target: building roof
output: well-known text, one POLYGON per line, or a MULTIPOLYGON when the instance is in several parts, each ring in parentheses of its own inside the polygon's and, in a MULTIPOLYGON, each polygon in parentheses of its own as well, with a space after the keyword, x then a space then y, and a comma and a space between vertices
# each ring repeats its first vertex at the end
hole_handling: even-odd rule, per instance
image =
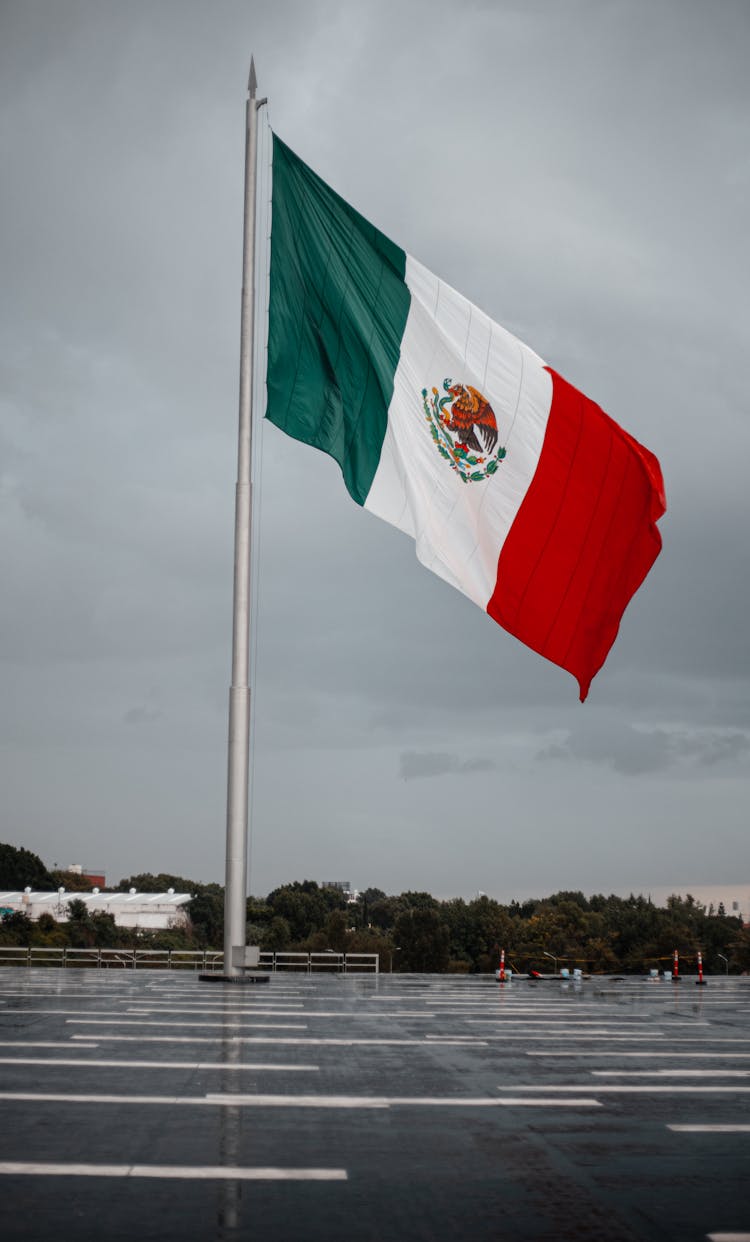
POLYGON ((73 900, 79 900, 100 910, 111 911, 136 908, 145 909, 160 906, 175 908, 186 904, 193 898, 191 893, 177 893, 172 890, 160 893, 129 891, 131 892, 69 891, 64 889, 49 891, 16 890, 0 892, 0 907, 11 905, 27 905, 56 907, 60 904, 66 904, 73 900))

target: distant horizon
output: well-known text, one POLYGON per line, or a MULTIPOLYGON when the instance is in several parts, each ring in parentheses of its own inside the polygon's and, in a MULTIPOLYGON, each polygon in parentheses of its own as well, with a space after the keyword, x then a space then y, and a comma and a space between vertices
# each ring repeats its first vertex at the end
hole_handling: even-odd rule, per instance
MULTIPOLYGON (((725 885, 699 882, 674 885, 654 885, 616 890, 613 886, 588 888, 564 886, 544 892, 530 889, 516 889, 513 896, 497 895, 480 889, 470 894, 454 892, 447 894, 424 888, 395 888, 390 891, 377 884, 359 885, 351 881, 326 882, 308 876, 289 879, 268 888, 265 893, 257 890, 247 895, 261 900, 269 892, 289 884, 300 883, 313 880, 320 888, 349 882, 352 892, 361 893, 370 888, 380 888, 390 896, 396 896, 409 891, 429 892, 437 901, 444 902, 459 899, 469 902, 485 896, 501 905, 534 900, 543 901, 559 892, 582 892, 587 901, 596 896, 615 896, 625 900, 631 896, 649 898, 655 906, 664 906, 670 896, 691 897, 708 909, 712 905, 716 908, 722 903, 728 915, 737 914, 750 917, 750 880, 741 883, 725 885), (735 911, 731 905, 736 902, 738 907, 735 911)), ((88 878, 89 871, 96 876, 106 875, 106 868, 102 871, 86 868, 80 872, 70 869, 82 864, 72 864, 67 867, 47 866, 49 870, 66 871, 88 878)), ((182 876, 196 884, 224 884, 223 879, 203 881, 196 877, 182 876)), ((124 876, 103 886, 103 891, 114 891, 114 886, 128 880, 131 876, 124 876)), ((180 876, 180 872, 158 872, 138 870, 133 875, 171 875, 180 876)))
MULTIPOLYGON (((142 859, 198 877, 224 873, 237 429, 246 86, 251 52, 273 130, 341 197, 406 252, 518 338, 659 458, 668 502, 661 555, 629 606, 610 654, 581 706, 575 679, 513 638, 416 560, 414 542, 351 501, 335 463, 258 418, 254 528, 250 889, 269 892, 288 874, 377 876, 383 890, 538 895, 541 891, 656 892, 678 877, 706 876, 675 891, 723 887, 726 874, 750 876, 747 812, 750 765, 750 528, 747 287, 739 257, 747 250, 748 3, 737 0, 554 4, 296 0, 208 5, 202 0, 125 4, 118 0, 5 0, 0 43, 4 217, 0 317, 0 479, 3 693, 0 700, 2 831, 43 857, 107 860, 104 874, 129 875, 142 859)), ((424 420, 422 394, 415 384, 414 418, 424 420)))

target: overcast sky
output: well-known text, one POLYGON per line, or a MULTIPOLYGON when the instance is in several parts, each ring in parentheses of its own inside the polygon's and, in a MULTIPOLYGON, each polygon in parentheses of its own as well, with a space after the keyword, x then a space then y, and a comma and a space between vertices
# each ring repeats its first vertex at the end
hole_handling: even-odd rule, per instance
POLYGON ((0 315, 0 839, 36 850, 46 862, 104 869, 110 881, 144 870, 223 880, 227 701, 230 661, 245 88, 251 51, 274 130, 343 195, 398 243, 524 340, 661 458, 668 500, 663 553, 626 613, 619 637, 584 706, 572 677, 523 647, 416 561, 411 541, 351 503, 334 463, 264 425, 251 886, 259 895, 290 879, 350 879, 355 886, 510 899, 570 888, 610 892, 750 882, 748 773, 750 769, 748 299, 750 8, 745 0, 457 0, 453 2, 188 0, 2 0, 0 7, 0 315))

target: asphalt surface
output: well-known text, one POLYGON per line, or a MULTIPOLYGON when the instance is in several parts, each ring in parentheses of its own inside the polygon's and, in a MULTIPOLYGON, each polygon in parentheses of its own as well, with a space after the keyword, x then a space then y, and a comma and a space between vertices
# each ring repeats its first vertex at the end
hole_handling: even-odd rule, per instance
POLYGON ((189 972, 0 969, 0 1238, 35 1239, 258 1239, 267 1242, 501 1241, 750 1239, 750 979, 659 981, 514 982, 501 986, 489 977, 274 975, 267 986, 244 989, 205 983, 189 972))

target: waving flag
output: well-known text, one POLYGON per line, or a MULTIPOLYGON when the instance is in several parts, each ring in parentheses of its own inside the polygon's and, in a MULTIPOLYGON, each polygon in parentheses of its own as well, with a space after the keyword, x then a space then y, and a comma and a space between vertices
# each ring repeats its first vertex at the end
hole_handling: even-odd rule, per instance
POLYGON ((351 207, 274 135, 267 394, 267 417, 284 432, 331 455, 339 464, 352 499, 413 537, 420 562, 472 599, 508 632, 579 679, 581 701, 614 642, 625 607, 646 576, 662 545, 656 522, 666 509, 659 461, 529 348, 393 243, 351 207))

